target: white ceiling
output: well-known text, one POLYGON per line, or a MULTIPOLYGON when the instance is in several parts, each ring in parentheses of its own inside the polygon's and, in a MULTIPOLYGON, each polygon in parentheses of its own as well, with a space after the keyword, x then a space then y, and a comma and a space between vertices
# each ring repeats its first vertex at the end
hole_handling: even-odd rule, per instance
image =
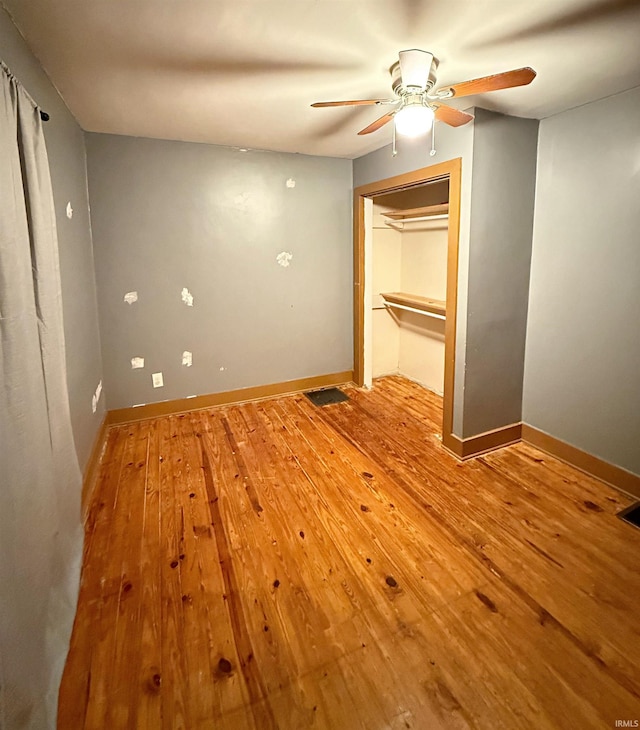
POLYGON ((474 105, 524 117, 540 118, 640 85, 640 0, 37 0, 1 0, 82 127, 90 131, 192 141, 320 155, 356 157, 390 143, 391 124, 364 138, 355 133, 382 114, 378 107, 310 109, 312 101, 390 97, 389 69, 401 49, 418 48, 432 52, 440 61, 437 86, 529 65, 539 74, 530 86, 458 100, 459 108, 474 105))

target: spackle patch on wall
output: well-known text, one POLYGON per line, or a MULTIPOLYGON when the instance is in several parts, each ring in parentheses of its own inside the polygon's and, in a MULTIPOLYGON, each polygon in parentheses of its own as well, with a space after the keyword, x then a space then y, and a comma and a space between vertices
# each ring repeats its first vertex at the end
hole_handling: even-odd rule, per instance
POLYGON ((132 292, 127 292, 124 296, 124 302, 125 302, 130 305, 138 300, 138 295, 137 291, 130 291, 132 292))
POLYGON ((284 251, 276 256, 276 260, 279 265, 283 267, 289 267, 291 261, 293 257, 292 253, 284 251))
POLYGON ((95 414, 97 410, 97 406, 99 401, 102 389, 102 381, 100 380, 97 387, 95 392, 92 397, 92 412, 95 414))
POLYGON ((296 184, 296 182, 293 178, 289 178, 286 182, 286 187, 289 188, 295 188, 296 184))
POLYGON ((73 215, 73 209, 70 202, 68 202, 66 208, 66 214, 68 219, 72 219, 73 215))
POLYGON ((135 369, 144 368, 144 358, 140 357, 133 357, 131 360, 131 365, 132 369, 135 369))
POLYGON ((183 302, 188 306, 193 306, 194 299, 192 294, 189 291, 186 287, 182 289, 181 296, 183 302))
POLYGON ((187 367, 191 367, 192 365, 192 352, 188 351, 184 351, 182 354, 182 365, 187 367))
POLYGON ((244 192, 234 196, 233 201, 236 208, 243 211, 248 209, 250 200, 250 196, 248 192, 244 192))

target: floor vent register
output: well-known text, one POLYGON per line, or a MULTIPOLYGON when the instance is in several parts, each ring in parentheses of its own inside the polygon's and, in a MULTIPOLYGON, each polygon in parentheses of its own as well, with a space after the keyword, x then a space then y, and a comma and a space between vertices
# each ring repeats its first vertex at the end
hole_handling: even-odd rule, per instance
POLYGON ((623 510, 617 514, 618 517, 622 519, 622 520, 631 524, 640 529, 640 502, 636 502, 623 510))
POLYGON ((304 393, 308 399, 317 406, 324 406, 349 400, 348 396, 343 393, 339 388, 327 388, 326 389, 308 392, 304 393))

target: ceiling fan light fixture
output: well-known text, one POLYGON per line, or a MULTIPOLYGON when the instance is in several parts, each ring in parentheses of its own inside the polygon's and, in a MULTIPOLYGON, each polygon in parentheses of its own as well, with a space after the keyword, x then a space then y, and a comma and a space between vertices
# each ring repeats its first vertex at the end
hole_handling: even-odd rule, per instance
POLYGON ((434 119, 434 113, 431 108, 422 104, 414 104, 405 106, 397 112, 394 118, 396 132, 402 136, 415 137, 428 132, 432 127, 434 119))

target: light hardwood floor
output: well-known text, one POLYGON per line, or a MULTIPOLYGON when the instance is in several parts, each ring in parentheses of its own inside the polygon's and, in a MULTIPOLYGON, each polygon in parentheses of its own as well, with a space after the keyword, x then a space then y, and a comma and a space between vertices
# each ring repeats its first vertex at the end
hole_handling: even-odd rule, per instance
POLYGON ((79 606, 60 696, 60 729, 173 728, 376 730, 386 728, 455 729, 614 728, 616 720, 640 719, 640 531, 613 516, 631 501, 605 485, 529 447, 519 444, 462 464, 442 450, 439 440, 442 401, 436 396, 401 378, 384 378, 369 392, 348 388, 349 402, 318 408, 300 395, 158 419, 112 428, 88 522, 79 606))

